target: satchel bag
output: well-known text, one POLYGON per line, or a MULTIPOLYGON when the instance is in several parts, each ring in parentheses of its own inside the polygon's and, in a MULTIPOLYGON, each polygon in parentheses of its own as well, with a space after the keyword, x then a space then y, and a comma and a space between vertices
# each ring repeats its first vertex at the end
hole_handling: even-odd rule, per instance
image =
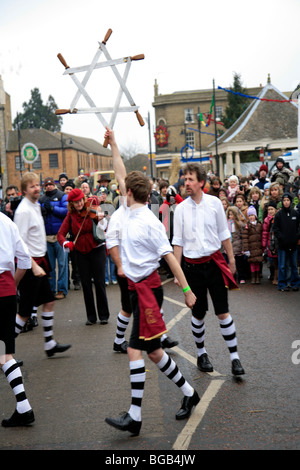
POLYGON ((96 243, 100 244, 105 243, 106 239, 105 237, 105 233, 101 227, 100 228, 97 222, 95 223, 93 219, 93 236, 96 243))

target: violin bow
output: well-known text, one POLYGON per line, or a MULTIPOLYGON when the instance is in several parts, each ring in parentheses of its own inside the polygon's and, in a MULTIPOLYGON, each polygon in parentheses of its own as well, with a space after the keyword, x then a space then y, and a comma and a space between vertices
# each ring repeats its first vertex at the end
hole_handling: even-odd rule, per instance
MULTIPOLYGON (((74 241, 74 245, 75 245, 80 234, 84 223, 88 214, 88 209, 85 215, 82 223, 78 232, 74 241)), ((93 202, 93 199, 91 199, 90 204, 88 208, 90 209, 93 202)))

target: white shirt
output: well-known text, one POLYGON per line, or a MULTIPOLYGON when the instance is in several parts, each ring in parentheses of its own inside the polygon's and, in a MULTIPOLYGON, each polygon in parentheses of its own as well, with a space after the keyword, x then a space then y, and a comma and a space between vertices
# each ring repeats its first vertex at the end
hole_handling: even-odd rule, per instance
POLYGON ((209 256, 221 248, 221 242, 231 237, 229 230, 225 213, 223 206, 219 198, 203 193, 199 205, 190 197, 181 202, 176 208, 174 216, 174 234, 172 244, 183 247, 183 256, 190 258, 200 258, 205 256, 209 256))
POLYGON ((17 258, 17 267, 21 269, 31 269, 31 258, 27 247, 21 237, 18 228, 15 223, 10 220, 7 216, 0 212, 0 274, 6 271, 10 271, 12 275, 14 275, 15 269, 15 258, 17 258))
POLYGON ((33 203, 28 198, 24 197, 15 212, 14 221, 18 227, 21 237, 27 246, 32 257, 42 257, 46 254, 47 248, 45 227, 44 220, 41 213, 41 205, 37 202, 33 203))
POLYGON ((121 206, 113 215, 110 221, 107 233, 107 245, 108 249, 118 245, 123 269, 125 275, 134 282, 137 282, 153 273, 159 266, 159 261, 161 257, 173 251, 168 239, 163 225, 146 205, 133 209, 121 206))

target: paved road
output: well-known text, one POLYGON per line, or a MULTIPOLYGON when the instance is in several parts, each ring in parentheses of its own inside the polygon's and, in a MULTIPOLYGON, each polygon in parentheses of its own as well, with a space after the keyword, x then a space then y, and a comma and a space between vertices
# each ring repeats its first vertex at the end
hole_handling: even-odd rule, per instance
MULTIPOLYGON (((163 451, 190 451, 203 450, 244 449, 291 450, 300 449, 300 364, 292 363, 300 360, 300 292, 280 293, 269 283, 266 270, 261 285, 246 284, 238 291, 230 292, 231 312, 237 327, 240 357, 247 374, 240 379, 233 378, 231 374, 229 356, 216 319, 211 308, 206 321, 206 346, 215 370, 211 375, 198 372, 195 360, 195 348, 190 331, 190 315, 179 289, 170 280, 165 280, 164 290, 165 296, 164 304, 165 318, 171 336, 180 342, 178 347, 169 351, 188 380, 192 382, 202 399, 187 423, 174 420, 182 397, 180 392, 145 356, 147 373, 143 405, 143 422, 140 437, 132 437, 108 426, 104 421, 106 416, 115 416, 128 409, 130 402, 130 389, 127 356, 112 351, 117 315, 120 306, 118 286, 109 286, 107 290, 111 314, 110 322, 106 325, 86 326, 82 292, 71 290, 65 300, 57 301, 55 312, 55 338, 60 342, 72 342, 72 349, 50 359, 43 353, 43 334, 40 324, 34 331, 18 336, 16 357, 24 360, 23 372, 27 395, 34 409, 37 422, 30 428, 0 429, 0 450, 50 450, 163 451), (298 340, 298 352, 291 345, 298 340)), ((1 420, 13 412, 15 405, 14 398, 2 372, 0 376, 1 420)))

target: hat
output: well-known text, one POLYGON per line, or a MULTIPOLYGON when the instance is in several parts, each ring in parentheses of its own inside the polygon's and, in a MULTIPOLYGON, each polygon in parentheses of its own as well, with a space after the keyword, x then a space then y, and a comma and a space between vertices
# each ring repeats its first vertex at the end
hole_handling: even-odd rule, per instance
POLYGON ((277 203, 274 201, 269 201, 267 205, 267 207, 275 207, 273 208, 277 209, 277 203))
POLYGON ((272 183, 268 182, 264 184, 264 190, 267 189, 269 189, 271 184, 272 183))
POLYGON ((255 215, 257 218, 257 213, 255 208, 253 207, 255 206, 251 206, 247 209, 247 213, 248 217, 251 215, 255 215))
POLYGON ((279 157, 276 159, 275 165, 276 164, 279 162, 280 162, 284 164, 284 162, 283 158, 279 157))
POLYGON ((293 200, 293 197, 291 193, 287 192, 285 192, 282 196, 282 202, 284 198, 289 198, 292 204, 293 200))
POLYGON ((100 183, 104 181, 106 181, 110 182, 111 180, 108 174, 101 174, 99 180, 98 178, 97 182, 100 183))
POLYGON ((102 186, 102 187, 99 188, 99 192, 103 194, 103 193, 108 194, 108 192, 107 188, 102 186))
POLYGON ((262 171, 268 172, 268 167, 264 164, 262 164, 259 169, 259 172, 262 171))
POLYGON ((80 199, 84 199, 84 193, 78 188, 73 188, 68 195, 67 201, 69 202, 74 201, 79 201, 80 199))
POLYGON ((73 182, 74 181, 68 180, 65 185, 65 189, 66 187, 70 187, 75 188, 75 186, 73 182))
POLYGON ((49 177, 45 178, 44 182, 44 186, 48 185, 46 184, 51 184, 55 185, 54 179, 52 177, 49 177))
POLYGON ((59 180, 62 178, 66 178, 68 181, 68 177, 66 173, 63 173, 59 174, 59 180))

